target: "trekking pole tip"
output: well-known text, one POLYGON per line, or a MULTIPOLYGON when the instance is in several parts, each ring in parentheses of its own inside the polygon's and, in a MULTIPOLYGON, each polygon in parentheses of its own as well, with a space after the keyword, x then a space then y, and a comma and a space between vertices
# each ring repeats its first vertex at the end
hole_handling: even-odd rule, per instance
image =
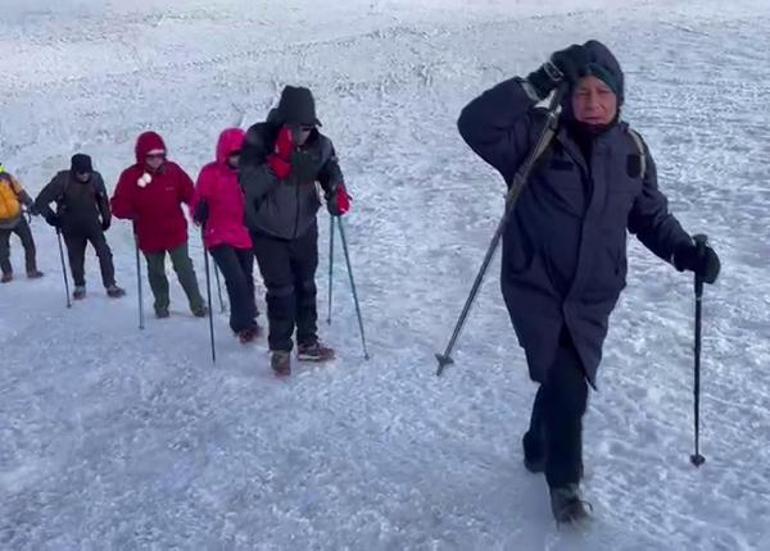
POLYGON ((693 454, 690 458, 691 462, 695 467, 699 467, 705 463, 705 458, 703 455, 699 454, 693 454))
POLYGON ((436 354, 435 356, 438 362, 439 366, 437 372, 437 376, 441 376, 442 373, 447 366, 454 364, 454 360, 450 356, 443 354, 436 354))

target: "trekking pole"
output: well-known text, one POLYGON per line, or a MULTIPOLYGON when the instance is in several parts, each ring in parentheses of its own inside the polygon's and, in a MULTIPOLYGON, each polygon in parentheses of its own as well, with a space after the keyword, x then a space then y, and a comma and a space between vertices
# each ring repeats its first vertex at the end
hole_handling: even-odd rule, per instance
POLYGON ((66 297, 66 304, 67 308, 71 308, 72 304, 71 304, 67 271, 65 261, 61 233, 60 229, 57 226, 56 231, 62 268, 62 272, 64 280, 66 297))
MULTIPOLYGON (((220 281, 220 277, 218 268, 216 264, 214 264, 214 271, 217 288, 219 304, 220 304, 220 312, 225 314, 226 309, 224 304, 221 285, 220 281)), ((205 250, 205 245, 204 248, 205 250)))
POLYGON ((329 249, 329 265, 328 288, 328 309, 327 324, 331 324, 332 308, 333 271, 334 254, 334 217, 330 215, 329 249))
POLYGON ((343 223, 341 217, 336 217, 338 221, 339 230, 345 258, 355 305, 360 332, 365 359, 368 360, 369 356, 366 344, 364 329, 360 307, 355 285, 347 244, 343 223))
POLYGON ((204 260, 206 276, 207 296, 209 315, 209 327, 212 359, 212 363, 216 364, 216 352, 215 348, 214 335, 212 301, 211 283, 209 261, 209 255, 204 243, 203 249, 204 251, 204 260))
MULTIPOLYGON (((694 279, 695 301, 695 333, 694 356, 694 441, 695 449, 694 453, 690 458, 693 465, 698 467, 705 463, 705 457, 700 454, 699 446, 700 394, 701 342, 702 332, 701 327, 703 287, 704 283, 703 276, 696 273, 694 279)), ((707 235, 699 234, 693 237, 696 245, 696 253, 699 258, 703 258, 708 241, 707 235)))
POLYGON ((143 289, 141 272, 140 253, 138 241, 138 237, 135 232, 134 234, 135 252, 137 283, 139 322, 139 330, 144 330, 143 292, 143 289))
POLYGON ((454 363, 451 354, 464 326, 471 307, 474 302, 488 268, 499 244, 500 240, 521 193, 525 187, 530 174, 536 162, 548 147, 558 128, 558 108, 568 88, 562 84, 553 94, 548 106, 547 118, 538 140, 526 159, 515 175, 507 194, 504 213, 499 222, 483 261, 450 339, 443 354, 436 354, 438 365, 437 375, 440 376, 446 367, 454 363))

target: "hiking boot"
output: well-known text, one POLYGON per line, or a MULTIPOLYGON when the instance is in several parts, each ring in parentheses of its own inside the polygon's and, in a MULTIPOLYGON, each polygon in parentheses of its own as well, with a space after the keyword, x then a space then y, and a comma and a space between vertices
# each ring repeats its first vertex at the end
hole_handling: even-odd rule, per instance
POLYGON ((195 317, 200 318, 204 318, 208 316, 209 312, 208 307, 205 305, 200 305, 202 306, 198 307, 192 309, 192 313, 195 317))
POLYGON ((12 281, 13 279, 13 274, 11 273, 3 273, 1 279, 0 277, 0 282, 3 283, 8 283, 12 281))
POLYGON ((271 367, 277 376, 289 376, 291 373, 291 354, 287 351, 272 351, 271 360, 271 367))
POLYGON ((27 272, 27 275, 28 279, 38 279, 44 276, 44 273, 36 269, 31 271, 27 272))
POLYGON ((241 344, 248 344, 254 341, 257 338, 253 329, 246 329, 240 331, 235 334, 241 344))
POLYGON ((125 296, 126 294, 125 290, 119 287, 115 283, 106 288, 106 292, 109 298, 119 298, 125 296))
POLYGON ((298 345, 297 350, 297 356, 299 361, 306 361, 321 362, 334 359, 335 355, 334 349, 325 346, 317 340, 312 342, 298 345))
POLYGON ((84 286, 75 286, 73 294, 73 299, 76 300, 80 300, 85 299, 86 295, 86 287, 84 286))
POLYGON ((550 495, 552 512, 557 523, 578 524, 589 518, 589 514, 590 504, 582 500, 580 496, 578 484, 569 484, 563 487, 555 488, 550 488, 550 495))
POLYGON ((170 314, 168 308, 160 308, 156 307, 155 312, 156 318, 161 319, 165 319, 170 317, 170 314))
POLYGON ((261 329, 257 324, 252 327, 239 331, 236 335, 239 339, 241 344, 247 344, 252 342, 256 340, 261 334, 261 329))
POLYGON ((542 437, 534 434, 530 431, 527 431, 522 439, 524 462, 525 467, 529 472, 537 474, 545 471, 546 460, 544 450, 544 443, 542 437))

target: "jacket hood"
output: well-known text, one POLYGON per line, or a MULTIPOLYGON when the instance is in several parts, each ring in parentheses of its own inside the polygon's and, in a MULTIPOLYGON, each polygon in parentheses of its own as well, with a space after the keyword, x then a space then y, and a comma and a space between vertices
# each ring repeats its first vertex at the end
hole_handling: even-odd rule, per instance
POLYGON ((218 164, 226 164, 228 157, 234 153, 242 150, 245 139, 245 131, 239 128, 230 128, 223 131, 220 135, 218 141, 216 153, 216 160, 218 164))
POLYGON ((276 109, 280 118, 282 124, 298 125, 321 126, 321 123, 316 116, 315 101, 311 91, 308 88, 286 85, 282 91, 279 103, 276 109))
POLYGON ((155 132, 150 131, 142 133, 138 138, 135 147, 136 163, 144 164, 149 153, 154 150, 162 150, 165 154, 166 150, 166 146, 161 136, 155 132))

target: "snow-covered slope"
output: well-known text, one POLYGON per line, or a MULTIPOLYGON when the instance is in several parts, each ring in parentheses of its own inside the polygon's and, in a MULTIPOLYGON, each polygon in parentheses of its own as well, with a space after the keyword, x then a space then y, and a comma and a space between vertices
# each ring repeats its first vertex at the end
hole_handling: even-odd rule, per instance
MULTIPOLYGON (((343 2, 212 0, 118 2, 5 0, 0 29, 0 159, 36 193, 79 149, 92 154, 110 189, 131 158, 135 136, 145 128, 162 132, 174 157, 193 175, 212 158, 216 134, 245 113, 245 125, 263 118, 285 83, 309 84, 315 92, 325 131, 334 139, 355 202, 346 226, 373 359, 364 362, 341 250, 335 259, 334 321, 321 332, 342 356, 332 367, 302 368, 286 383, 270 374, 265 343, 244 349, 230 336, 225 315, 215 318, 219 362, 210 365, 206 323, 188 316, 172 274, 173 317, 138 332, 133 245, 128 226, 117 222, 109 233, 119 280, 131 294, 117 303, 102 297, 95 259, 88 260, 89 299, 66 311, 55 234, 39 219, 33 224, 44 280, 0 286, 0 549, 770 549, 770 198, 769 61, 766 49, 770 8, 763 0, 623 3, 609 0, 566 1, 350 0, 343 2), (656 157, 662 187, 688 231, 709 233, 723 260, 723 276, 705 295, 702 448, 708 462, 697 471, 687 461, 692 448, 692 282, 633 243, 628 288, 613 317, 599 383, 586 415, 586 498, 594 504, 597 521, 584 533, 559 532, 550 519, 544 480, 523 471, 519 441, 534 392, 500 297, 494 266, 455 355, 458 364, 436 379, 433 353, 443 348, 500 214, 503 182, 462 143, 453 125, 461 107, 481 90, 509 76, 531 71, 553 50, 595 36, 616 50, 627 74, 626 117, 644 136, 656 157)), ((322 217, 319 310, 326 312, 328 220, 322 217)), ((193 256, 202 284, 203 252, 193 236, 193 256)), ((20 272, 23 257, 14 237, 13 262, 20 272)))

